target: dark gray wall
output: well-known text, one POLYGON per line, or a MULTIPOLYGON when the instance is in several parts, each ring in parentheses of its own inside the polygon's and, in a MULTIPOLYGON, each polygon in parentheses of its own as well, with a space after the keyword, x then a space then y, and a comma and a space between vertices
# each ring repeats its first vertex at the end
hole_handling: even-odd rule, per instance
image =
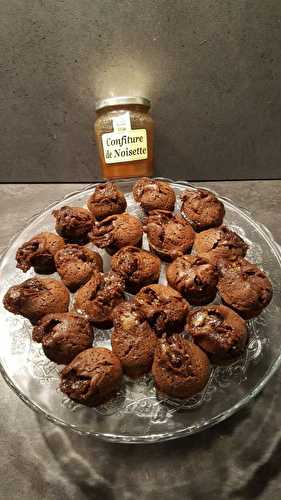
POLYGON ((99 176, 96 147, 92 142, 92 128, 94 117, 94 104, 97 97, 119 94, 144 94, 151 97, 157 129, 156 152, 156 174, 177 178, 202 179, 279 178, 281 149, 280 133, 281 111, 280 99, 281 41, 281 0, 132 0, 1 0, 0 5, 1 66, 0 113, 1 181, 90 181, 99 176))

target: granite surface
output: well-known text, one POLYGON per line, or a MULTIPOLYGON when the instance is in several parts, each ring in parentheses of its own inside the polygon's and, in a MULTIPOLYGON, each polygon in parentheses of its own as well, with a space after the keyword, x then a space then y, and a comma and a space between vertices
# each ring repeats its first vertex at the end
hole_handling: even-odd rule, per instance
POLYGON ((152 111, 156 124, 156 173, 166 175, 173 170, 173 178, 179 178, 184 174, 193 179, 219 179, 280 178, 280 156, 281 152, 280 129, 281 110, 280 91, 281 64, 280 53, 281 2, 277 0, 141 0, 80 0, 1 0, 0 5, 0 96, 1 126, 0 143, 1 157, 0 182, 50 182, 55 179, 61 182, 86 182, 99 175, 96 146, 93 140, 93 126, 96 98, 116 95, 146 95, 152 99, 152 111))
MULTIPOLYGON (((0 413, 1 417, 0 432, 0 497, 6 500, 35 500, 39 499, 56 500, 85 500, 90 498, 96 500, 170 500, 179 499, 198 500, 243 499, 279 500, 281 496, 281 426, 280 369, 259 396, 243 410, 226 421, 198 435, 166 443, 151 445, 122 445, 105 443, 93 438, 80 436, 57 427, 25 406, 1 379, 0 384, 0 413)), ((1 249, 5 247, 14 232, 20 230, 25 220, 49 203, 78 188, 83 185, 8 185, 0 185, 1 249)), ((201 184, 233 199, 236 204, 248 207, 258 221, 267 225, 277 241, 281 243, 280 209, 281 201, 281 181, 256 181, 252 182, 222 182, 201 184)))

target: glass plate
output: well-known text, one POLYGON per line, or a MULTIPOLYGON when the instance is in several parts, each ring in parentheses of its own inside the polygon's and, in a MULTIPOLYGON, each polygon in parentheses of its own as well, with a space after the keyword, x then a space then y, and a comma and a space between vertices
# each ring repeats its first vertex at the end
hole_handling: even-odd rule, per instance
MULTIPOLYGON (((249 245, 247 258, 255 262, 267 272, 273 284, 274 293, 272 301, 268 308, 256 319, 249 321, 250 339, 248 347, 242 358, 228 367, 213 367, 210 379, 203 392, 188 400, 182 401, 169 400, 156 394, 151 377, 146 375, 134 381, 124 376, 124 382, 118 394, 112 401, 97 408, 88 408, 73 402, 63 395, 58 388, 60 366, 53 363, 46 358, 40 345, 31 341, 31 326, 29 321, 9 313, 2 307, 2 298, 8 287, 35 275, 32 269, 25 274, 15 268, 15 251, 22 243, 41 231, 54 231, 54 219, 51 214, 53 209, 68 204, 75 206, 83 206, 97 183, 78 192, 72 193, 62 200, 51 205, 28 221, 27 225, 11 242, 8 249, 3 254, 0 265, 1 279, 0 313, 1 335, 0 370, 7 383, 29 407, 43 414, 52 422, 84 434, 93 435, 103 439, 117 442, 148 443, 176 438, 196 433, 227 418, 256 396, 280 365, 281 355, 280 315, 281 307, 280 285, 281 281, 281 254, 280 249, 267 229, 254 221, 249 212, 236 206, 229 199, 222 199, 226 210, 225 223, 241 235, 249 245)), ((121 180, 117 183, 126 196, 128 205, 128 211, 141 217, 144 215, 134 201, 131 193, 134 180, 121 180)), ((95 345, 110 347, 110 330, 96 330, 95 345)), ((195 189, 185 182, 175 182, 168 180, 177 194, 177 211, 179 207, 179 195, 185 189, 195 189)), ((104 251, 100 251, 104 259, 105 270, 110 268, 110 258, 104 251)), ((160 281, 165 283, 164 263, 160 281)), ((147 248, 147 241, 144 237, 144 247, 147 248)))

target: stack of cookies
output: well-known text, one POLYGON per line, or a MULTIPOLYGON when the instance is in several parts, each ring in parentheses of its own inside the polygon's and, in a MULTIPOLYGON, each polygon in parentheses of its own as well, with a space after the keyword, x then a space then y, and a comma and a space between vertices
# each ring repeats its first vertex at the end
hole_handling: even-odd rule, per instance
POLYGON ((33 326, 32 337, 35 342, 40 342, 46 356, 54 362, 64 366, 61 371, 60 390, 70 398, 85 405, 96 406, 107 401, 117 393, 124 376, 136 378, 151 372, 157 391, 171 398, 182 399, 191 397, 203 390, 209 380, 211 366, 235 362, 243 353, 248 343, 247 320, 256 317, 270 302, 272 295, 272 285, 264 272, 245 258, 248 247, 241 237, 223 224, 225 210, 222 202, 209 190, 188 188, 181 196, 180 210, 175 211, 176 195, 169 183, 148 178, 141 178, 133 186, 133 197, 143 212, 142 220, 126 211, 127 203, 124 194, 114 183, 108 182, 97 186, 87 202, 87 207, 62 206, 54 211, 55 232, 42 232, 20 246, 16 254, 16 266, 24 272, 34 268, 35 276, 8 289, 3 300, 5 309, 28 319, 33 326), (112 350, 96 346, 95 341, 95 328, 110 329, 112 350), (111 255, 111 269, 103 273, 103 260, 100 249, 111 255), (167 284, 159 283, 161 267, 165 269, 167 284), (144 233, 147 238, 149 251, 142 248, 144 233), (58 272, 59 279, 49 276, 58 272))

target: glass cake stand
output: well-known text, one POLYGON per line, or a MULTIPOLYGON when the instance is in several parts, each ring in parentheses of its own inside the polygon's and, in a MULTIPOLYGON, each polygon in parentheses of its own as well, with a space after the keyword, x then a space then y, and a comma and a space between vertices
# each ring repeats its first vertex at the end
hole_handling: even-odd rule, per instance
MULTIPOLYGON (((4 309, 2 303, 3 295, 10 286, 21 282, 34 275, 33 269, 24 274, 15 267, 15 254, 18 247, 37 233, 54 230, 54 219, 51 214, 53 209, 68 204, 74 206, 84 206, 87 199, 95 187, 95 183, 78 192, 71 193, 62 200, 52 204, 29 220, 23 230, 12 239, 0 262, 1 291, 0 302, 1 343, 0 358, 0 370, 7 383, 30 408, 44 415, 54 423, 83 434, 95 436, 108 441, 131 443, 149 443, 177 438, 199 432, 229 417, 240 409, 259 393, 279 366, 281 361, 281 337, 280 333, 281 299, 280 287, 281 279, 281 251, 268 230, 252 218, 248 211, 234 205, 230 200, 220 197, 226 208, 225 223, 245 239, 250 246, 246 257, 263 268, 272 281, 274 293, 271 303, 259 317, 248 322, 250 334, 248 348, 242 357, 231 366, 213 367, 209 381, 203 392, 188 400, 180 401, 171 400, 156 394, 153 382, 150 376, 145 376, 135 380, 125 377, 121 389, 113 400, 97 408, 89 408, 75 403, 62 394, 58 388, 60 367, 46 358, 39 344, 32 342, 31 335, 31 326, 28 320, 11 314, 4 309)), ((121 180, 116 182, 126 196, 129 212, 143 218, 142 212, 133 200, 132 187, 135 180, 121 180)), ((97 330, 95 332, 95 345, 110 347, 110 330, 97 330)), ((176 211, 180 205, 179 196, 184 189, 195 189, 191 184, 164 179, 171 184, 177 195, 176 211)), ((110 257, 103 251, 99 250, 104 260, 104 269, 108 270, 110 266, 110 257)), ((162 264, 160 282, 165 283, 165 264, 162 264)), ((144 237, 144 248, 148 247, 144 237)), ((218 296, 214 302, 219 303, 218 296)))

